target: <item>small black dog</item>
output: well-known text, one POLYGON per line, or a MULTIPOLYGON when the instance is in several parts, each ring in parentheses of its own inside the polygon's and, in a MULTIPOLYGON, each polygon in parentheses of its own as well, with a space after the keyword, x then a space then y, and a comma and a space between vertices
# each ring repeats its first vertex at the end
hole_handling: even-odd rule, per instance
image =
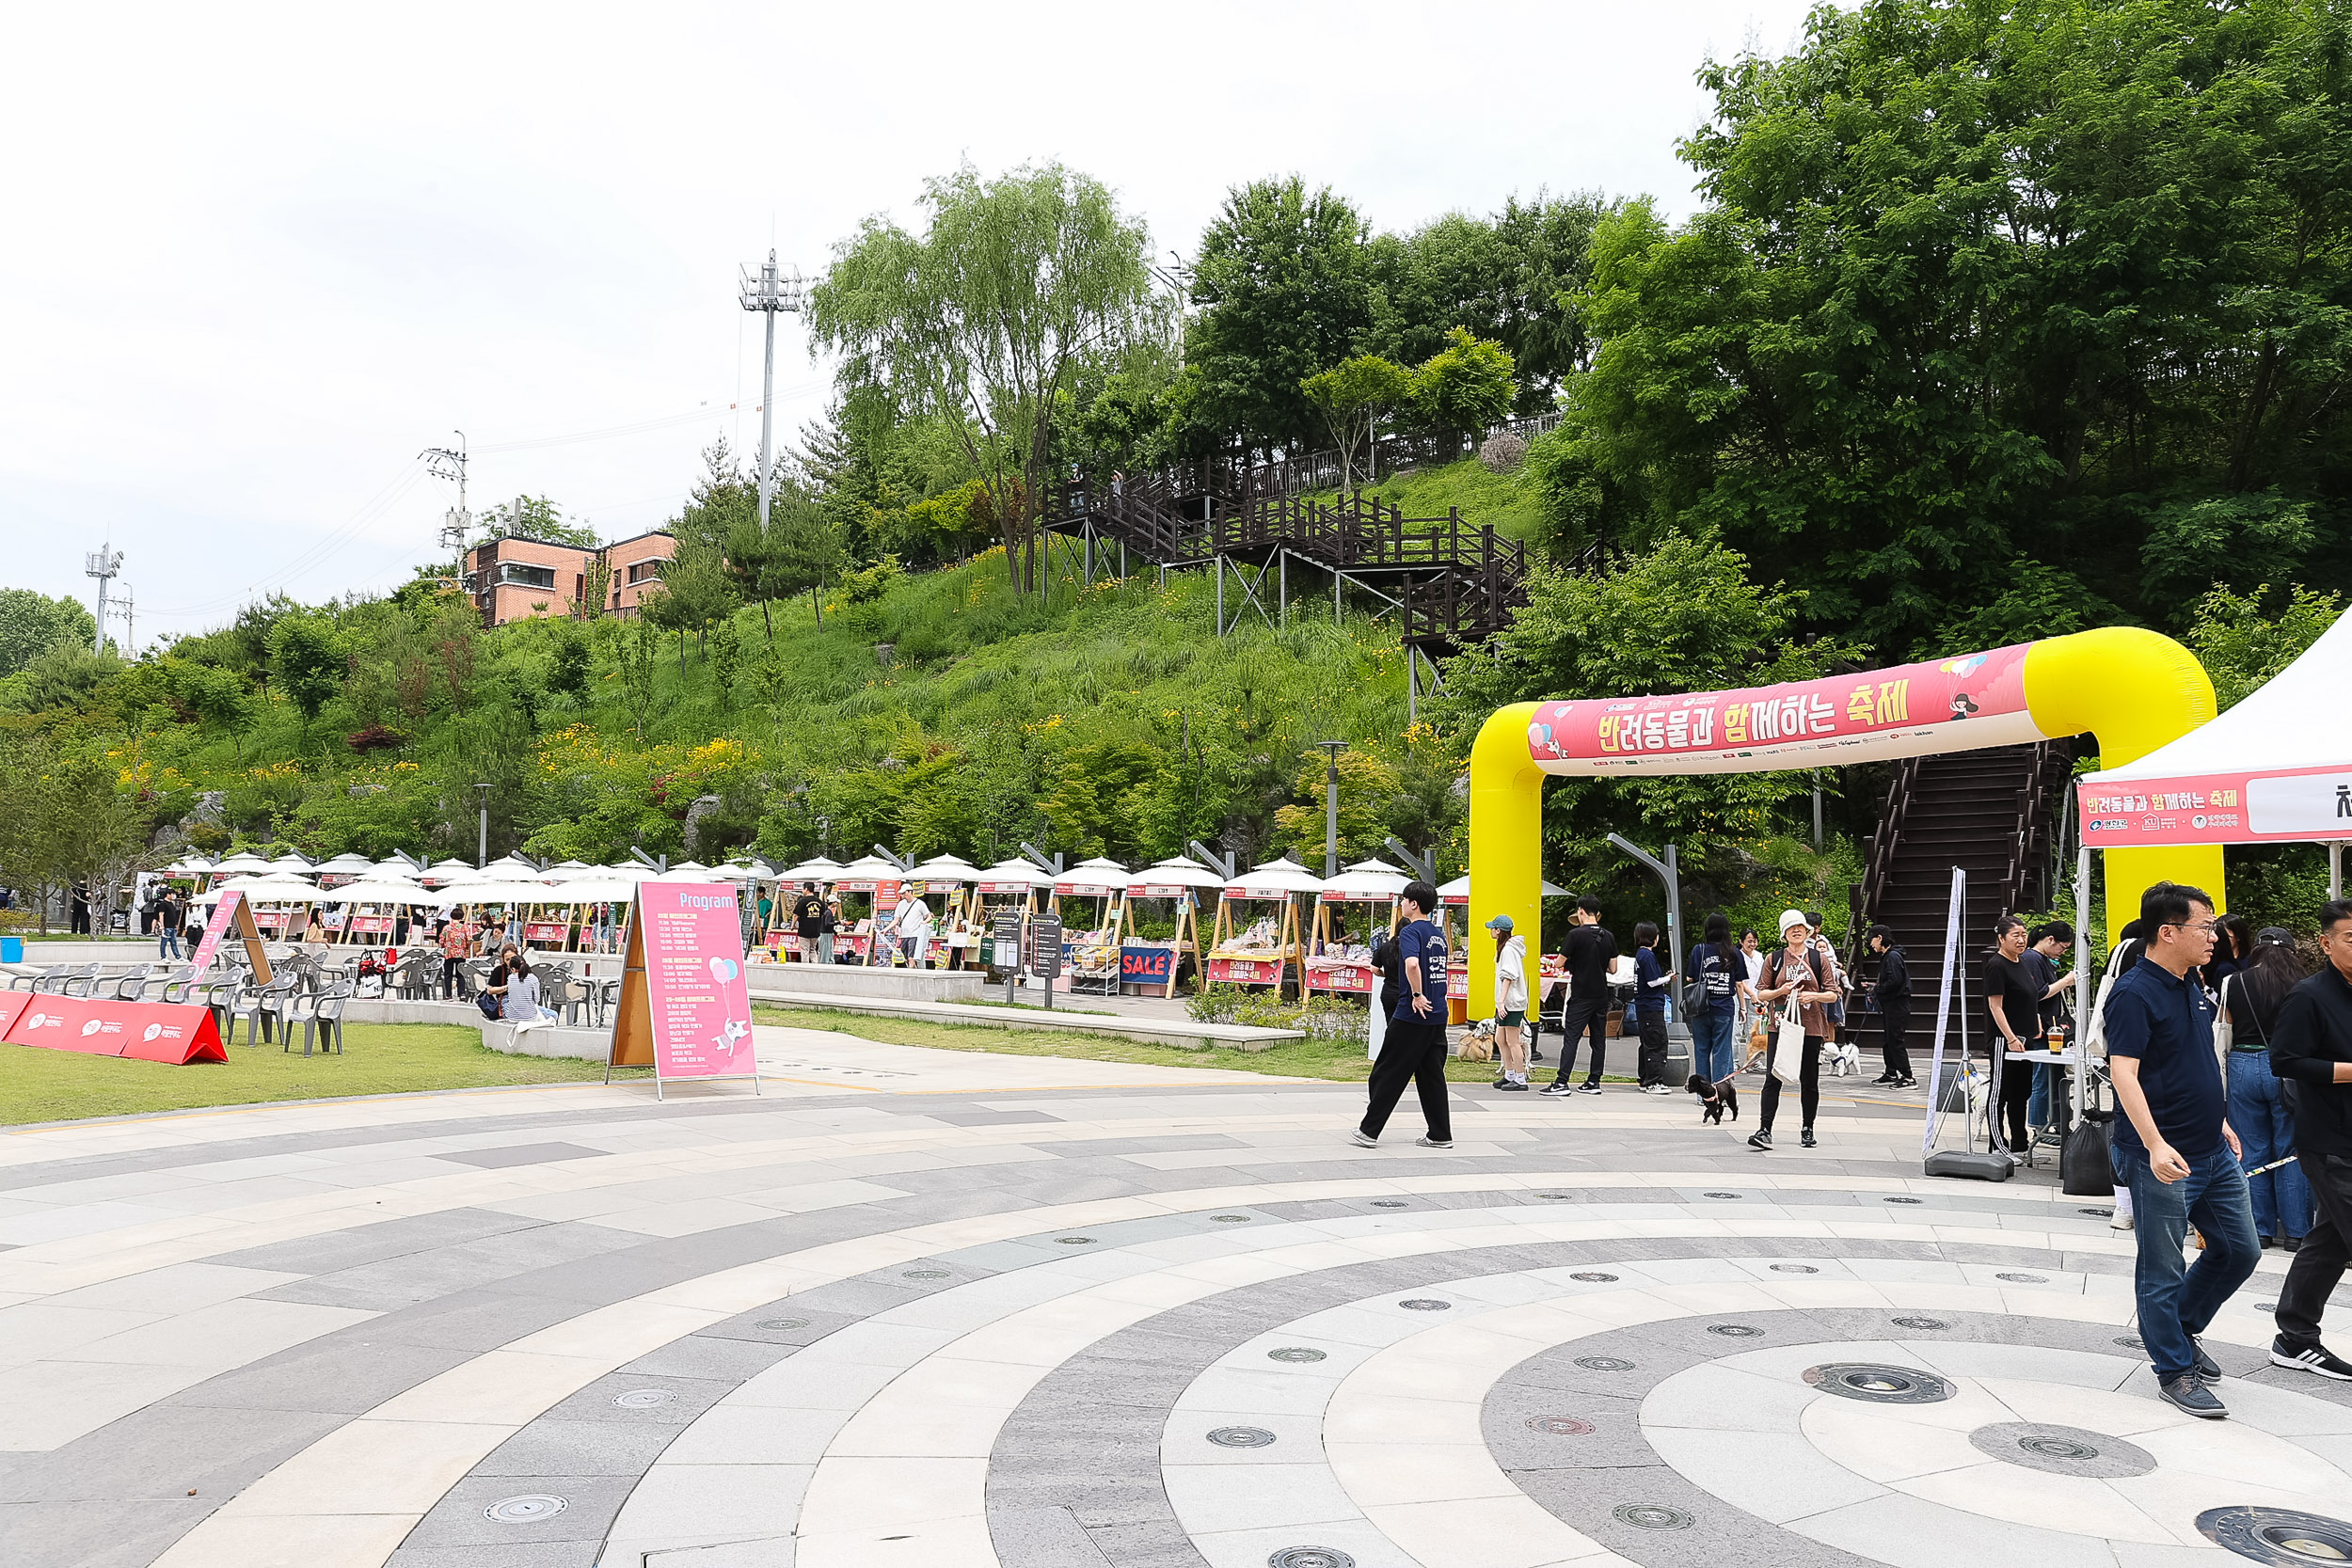
POLYGON ((1687 1091, 1698 1097, 1702 1103, 1704 1124, 1720 1124, 1727 1108, 1733 1122, 1740 1118, 1739 1096, 1735 1083, 1730 1076, 1713 1083, 1696 1074, 1692 1074, 1686 1085, 1687 1091))

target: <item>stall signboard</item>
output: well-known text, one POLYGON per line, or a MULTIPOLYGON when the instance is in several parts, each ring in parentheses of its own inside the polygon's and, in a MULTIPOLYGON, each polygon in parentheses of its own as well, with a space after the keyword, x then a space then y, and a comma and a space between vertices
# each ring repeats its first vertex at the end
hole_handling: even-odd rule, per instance
POLYGON ((1248 984, 1270 984, 1279 982, 1283 976, 1286 959, 1279 954, 1262 958, 1213 957, 1209 959, 1207 978, 1211 981, 1248 984))
POLYGON ((1122 984, 1165 986, 1172 979, 1177 955, 1174 945, 1129 944, 1120 948, 1120 976, 1122 984))
POLYGON ((357 915, 349 917, 348 929, 353 934, 385 935, 392 932, 394 922, 393 917, 387 915, 357 915))
POLYGON ((1137 882, 1127 889, 1131 898, 1189 898, 1195 891, 1192 887, 1183 884, 1155 884, 1137 882))
POLYGON ((738 889, 731 883, 640 882, 608 1060, 608 1083, 612 1066, 654 1066, 659 1098, 667 1080, 750 1078, 758 1088, 738 889))
POLYGON ((976 885, 982 895, 1001 896, 1025 896, 1034 891, 1036 884, 1028 881, 995 881, 982 880, 976 885))
POLYGON ((200 1005, 118 1001, 100 997, 70 997, 43 992, 23 994, 24 1001, 0 1036, 8 1043, 176 1065, 205 1061, 225 1062, 226 1055, 212 1010, 200 1005))
POLYGON ((1339 961, 1311 958, 1309 963, 1311 987, 1317 990, 1363 994, 1372 992, 1379 981, 1379 972, 1368 962, 1339 961))
POLYGON ((525 923, 525 939, 528 942, 562 944, 568 940, 569 927, 567 923, 560 921, 536 921, 525 923))
POLYGON ((1056 915, 1047 914, 1035 917, 1029 923, 1027 937, 1026 968, 1031 976, 1050 981, 1062 972, 1065 953, 1061 920, 1056 915))

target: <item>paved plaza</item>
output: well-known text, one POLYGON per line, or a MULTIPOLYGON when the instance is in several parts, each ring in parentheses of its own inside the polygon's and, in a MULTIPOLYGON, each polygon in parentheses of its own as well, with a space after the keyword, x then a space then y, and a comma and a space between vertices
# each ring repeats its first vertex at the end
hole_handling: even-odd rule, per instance
POLYGON ((1692 1101, 1618 1090, 1560 1102, 1457 1087, 1456 1148, 1422 1150, 1409 1107, 1376 1151, 1348 1145, 1361 1088, 1238 1074, 867 1045, 837 1035, 762 1029, 766 1089, 573 1085, 220 1110, 17 1132, 0 1144, 0 1557, 9 1567, 353 1568, 1540 1568, 1546 1564, 2129 1567, 2343 1560, 2292 1544, 2351 1543, 2352 1473, 2352 1390, 2265 1366, 2277 1253, 2212 1330, 2233 1421, 2201 1424, 2160 1403, 2131 1331, 2130 1238, 2039 1176, 1994 1186, 1921 1179, 1915 1108, 1832 1095, 1817 1149, 1747 1150, 1752 1120, 1706 1130, 1692 1101))

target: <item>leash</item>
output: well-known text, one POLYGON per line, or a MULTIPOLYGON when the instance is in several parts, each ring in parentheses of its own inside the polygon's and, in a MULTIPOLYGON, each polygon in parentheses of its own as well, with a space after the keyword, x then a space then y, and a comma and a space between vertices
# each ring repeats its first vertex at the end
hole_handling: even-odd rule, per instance
POLYGON ((2289 1164, 2297 1163, 2299 1156, 2291 1155, 2284 1158, 2255 1168, 2244 1171, 2244 1175, 2249 1178, 2276 1170, 2289 1164))

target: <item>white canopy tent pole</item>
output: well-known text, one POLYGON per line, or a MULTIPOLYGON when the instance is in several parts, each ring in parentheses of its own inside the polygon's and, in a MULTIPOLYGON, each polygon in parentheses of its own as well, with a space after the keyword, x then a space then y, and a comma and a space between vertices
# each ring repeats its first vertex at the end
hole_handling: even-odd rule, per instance
POLYGON ((2341 899, 2343 895, 2343 852, 2344 846, 2341 840, 2328 844, 2329 866, 2329 897, 2331 901, 2341 899))

